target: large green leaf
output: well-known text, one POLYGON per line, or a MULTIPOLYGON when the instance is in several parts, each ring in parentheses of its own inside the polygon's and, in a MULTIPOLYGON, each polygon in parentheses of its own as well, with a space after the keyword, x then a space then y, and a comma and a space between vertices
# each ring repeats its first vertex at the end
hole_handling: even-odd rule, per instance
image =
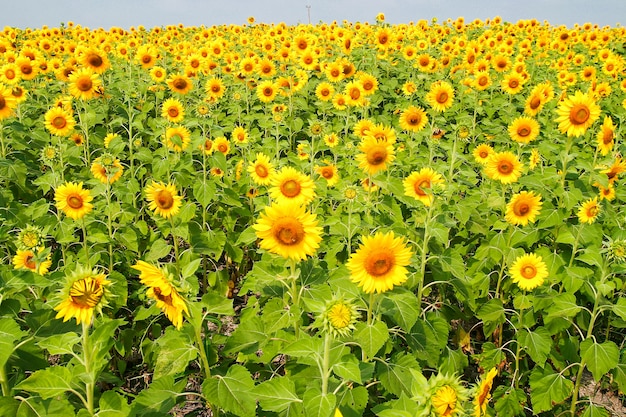
POLYGON ((609 413, 604 407, 597 405, 593 404, 589 404, 582 415, 582 417, 609 417, 609 413))
POLYGON ((80 341, 81 337, 77 334, 72 332, 68 332, 51 336, 43 339, 37 342, 38 346, 43 349, 45 349, 52 355, 74 354, 73 347, 80 341))
POLYGON ((207 401, 229 412, 241 417, 253 417, 255 414, 256 405, 254 389, 254 383, 248 370, 244 367, 240 365, 232 365, 228 370, 227 374, 223 376, 217 375, 204 381, 202 385, 202 391, 207 401))
POLYGON ((94 415, 97 417, 128 417, 131 411, 131 407, 125 398, 115 391, 109 390, 103 393, 99 401, 99 411, 94 415))
POLYGON ((339 408, 344 417, 358 417, 362 416, 368 402, 369 394, 366 388, 362 386, 358 386, 350 388, 348 387, 338 396, 339 408))
POLYGON ((407 342, 413 350, 418 358, 427 361, 430 366, 437 366, 442 349, 446 346, 449 333, 449 325, 447 321, 433 313, 428 313, 425 320, 420 318, 413 327, 410 333, 406 335, 407 342))
POLYGON ((377 321, 371 324, 358 323, 353 335, 354 339, 361 347, 366 358, 372 358, 385 343, 389 337, 388 329, 385 323, 381 321, 377 321))
POLYGON ((7 317, 0 319, 0 367, 4 367, 11 355, 15 346, 15 342, 21 339, 25 334, 20 328, 18 324, 12 319, 7 317))
POLYGON ((341 357, 341 359, 337 362, 332 365, 332 369, 335 374, 342 379, 359 383, 362 383, 361 371, 359 367, 359 361, 353 354, 349 354, 341 357))
POLYGON ((543 370, 537 366, 532 372, 530 377, 531 399, 534 413, 537 414, 544 411, 552 410, 555 405, 563 402, 572 395, 574 385, 572 381, 559 373, 555 373, 549 368, 543 370))
POLYGON ((534 362, 541 365, 545 363, 550 352, 552 344, 552 340, 547 329, 540 327, 533 331, 529 331, 525 329, 520 330, 517 335, 517 339, 521 346, 526 349, 529 355, 534 362))
POLYGON ((294 382, 287 377, 275 377, 254 387, 253 393, 259 401, 262 408, 267 411, 281 412, 287 410, 294 403, 300 403, 303 401, 297 396, 294 382))
POLYGON ((186 385, 186 380, 182 379, 176 384, 173 376, 169 375, 158 379, 153 380, 149 387, 141 391, 132 403, 131 407, 132 415, 147 417, 161 417, 168 414, 176 403, 176 400, 186 385))
POLYGON ((413 327, 419 316, 420 305, 419 302, 414 294, 408 290, 400 288, 389 293, 382 301, 383 314, 390 317, 394 322, 404 330, 408 332, 413 327))
POLYGON ((191 338, 185 333, 177 330, 170 326, 161 337, 156 340, 157 350, 157 357, 154 372, 154 378, 157 379, 167 375, 171 375, 175 376, 184 372, 190 362, 197 357, 197 350, 191 338))
POLYGON ((526 401, 526 395, 522 389, 511 388, 507 386, 499 386, 494 391, 493 398, 496 399, 494 406, 498 416, 505 416, 510 417, 521 416, 525 416, 524 409, 524 405, 526 401))
POLYGON ((29 397, 20 404, 15 415, 17 417, 73 417, 76 415, 73 406, 67 398, 61 397, 44 400, 38 397, 29 397))
POLYGON ((626 298, 619 298, 616 303, 616 304, 613 305, 613 312, 622 319, 626 321, 626 298))
POLYGON ((72 383, 72 374, 70 370, 63 366, 56 366, 36 371, 27 378, 14 387, 17 390, 23 390, 36 393, 43 399, 53 398, 73 390, 72 383))
POLYGON ((567 293, 556 295, 553 300, 553 304, 548 310, 548 315, 551 317, 565 317, 567 318, 575 316, 581 309, 581 307, 577 305, 576 298, 573 294, 567 293))
POLYGON ((597 343, 595 340, 587 339, 581 343, 580 349, 582 359, 592 374, 595 380, 599 381, 603 375, 618 365, 619 357, 619 350, 616 344, 611 341, 606 341, 602 343, 597 343))
POLYGON ((377 362, 378 371, 377 374, 380 379, 381 383, 385 389, 396 396, 400 396, 403 392, 408 395, 411 395, 411 388, 413 381, 411 369, 420 372, 421 368, 414 356, 407 353, 400 353, 391 358, 390 362, 377 362))
POLYGON ((303 400, 304 400, 304 405, 305 415, 308 417, 330 417, 333 415, 336 405, 336 398, 334 394, 328 394, 324 395, 316 390, 310 389, 305 392, 303 400))

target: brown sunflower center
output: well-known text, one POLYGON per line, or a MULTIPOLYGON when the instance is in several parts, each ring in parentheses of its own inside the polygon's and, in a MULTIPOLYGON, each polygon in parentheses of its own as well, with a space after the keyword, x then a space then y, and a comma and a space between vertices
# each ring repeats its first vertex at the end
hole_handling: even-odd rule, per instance
POLYGON ((330 72, 330 73, 333 78, 338 77, 339 77, 341 73, 339 69, 337 68, 333 68, 330 72))
POLYGON ((431 188, 431 184, 429 180, 425 179, 418 182, 415 182, 414 186, 414 190, 417 195, 421 196, 425 196, 428 194, 423 190, 426 188, 431 188))
POLYGON ((519 81, 514 79, 513 79, 509 81, 509 87, 513 89, 517 88, 519 85, 519 81))
POLYGON ((7 69, 4 74, 6 78, 10 80, 14 79, 16 75, 14 70, 12 69, 7 69))
POLYGON ((516 216, 524 216, 528 214, 530 212, 531 208, 529 204, 525 202, 521 202, 523 203, 515 204, 514 206, 514 210, 513 210, 516 216))
POLYGON ((0 110, 1 110, 8 106, 7 105, 6 99, 1 95, 0 96, 0 110))
POLYGON ((508 161, 502 161, 498 164, 497 169, 499 173, 504 175, 509 174, 513 171, 513 167, 512 164, 508 161))
POLYGON ((151 63, 153 58, 152 57, 151 55, 146 55, 148 54, 144 55, 141 58, 142 63, 147 64, 151 63))
POLYGON ((534 97, 530 100, 529 105, 529 106, 532 110, 536 110, 541 104, 541 99, 538 97, 534 97))
POLYGON ((103 58, 96 54, 90 54, 87 60, 87 61, 91 67, 97 68, 103 65, 103 58))
POLYGON ((530 135, 531 131, 531 129, 527 126, 523 126, 519 128, 517 132, 518 136, 525 137, 530 135))
POLYGON ((418 114, 411 114, 407 119, 408 124, 411 126, 418 126, 421 121, 421 116, 418 114))
POLYGON ((273 89, 270 87, 265 87, 262 92, 265 97, 271 97, 273 94, 273 89))
POLYGON ((578 105, 573 107, 570 111, 570 121, 572 124, 579 125, 584 124, 589 119, 590 115, 590 111, 588 107, 583 105, 578 105))
POLYGON ((325 167, 321 169, 321 174, 326 180, 333 178, 334 174, 332 168, 329 167, 325 167))
POLYGON ((171 295, 163 295, 162 290, 158 287, 153 287, 153 292, 155 296, 158 300, 163 302, 168 305, 171 306, 173 301, 171 295))
POLYGON ((213 84, 211 87, 211 91, 214 93, 219 93, 221 90, 221 86, 218 84, 213 84))
POLYGON ((437 94, 436 99, 437 103, 442 104, 446 103, 448 100, 449 96, 447 92, 443 91, 437 94))
POLYGON ((20 71, 25 75, 29 75, 31 74, 33 70, 32 66, 25 64, 20 67, 20 71))
POLYGON ((70 195, 67 199, 67 204, 73 209, 79 209, 83 207, 83 200, 81 196, 77 195, 73 194, 75 195, 70 195))
POLYGON ((258 177, 262 178, 266 178, 269 174, 269 172, 266 166, 261 164, 259 164, 255 166, 255 172, 258 177))
POLYGON ((34 260, 34 255, 30 254, 28 255, 27 255, 24 261, 24 265, 28 268, 32 270, 35 270, 36 268, 36 264, 34 260))
POLYGON ((532 265, 524 265, 521 269, 521 274, 523 278, 528 279, 534 279, 537 274, 537 269, 532 265))
POLYGON ((67 125, 67 121, 64 117, 60 116, 56 116, 52 121, 51 125, 58 129, 62 129, 63 128, 67 125))
POLYGON ((486 77, 484 76, 479 78, 478 83, 481 86, 486 86, 488 83, 489 79, 486 77))
POLYGON ((374 277, 379 277, 384 275, 388 273, 394 267, 395 263, 395 259, 392 253, 385 249, 380 249, 375 251, 374 251, 369 255, 365 261, 364 268, 368 274, 374 277))
POLYGON ((281 184, 280 189, 283 195, 287 197, 292 198, 300 194, 301 190, 301 186, 298 181, 291 179, 290 179, 281 184))
POLYGON ((377 166, 382 164, 386 161, 387 157, 387 151, 385 147, 381 146, 377 146, 369 152, 367 154, 367 162, 371 165, 377 166))
POLYGON ((357 100, 360 98, 361 94, 360 90, 357 88, 352 88, 350 91, 350 95, 351 99, 356 100, 357 100))
POLYGON ((596 217, 599 212, 599 207, 596 205, 591 205, 587 210, 587 216, 591 218, 596 217))
POLYGON ((164 190, 159 190, 156 197, 155 202, 160 209, 170 209, 174 204, 174 200, 173 196, 170 191, 164 190))
POLYGON ((170 117, 175 118, 179 116, 179 110, 175 107, 172 107, 168 108, 167 112, 170 117))
POLYGON ((303 241, 305 234, 304 228, 298 220, 288 217, 286 217, 279 220, 274 227, 274 236, 281 244, 289 246, 295 245, 303 241))
POLYGON ((188 84, 186 80, 182 78, 178 78, 174 80, 173 85, 177 90, 185 90, 188 86, 188 84))
POLYGON ((82 77, 76 81, 76 86, 80 91, 86 92, 91 90, 93 86, 93 83, 90 77, 82 77))
POLYGON ((613 140, 614 137, 613 132, 612 130, 606 130, 603 132, 602 141, 604 145, 606 145, 610 144, 613 140))
POLYGON ((228 145, 226 144, 220 143, 218 146, 218 151, 220 151, 222 153, 226 153, 228 150, 228 145))

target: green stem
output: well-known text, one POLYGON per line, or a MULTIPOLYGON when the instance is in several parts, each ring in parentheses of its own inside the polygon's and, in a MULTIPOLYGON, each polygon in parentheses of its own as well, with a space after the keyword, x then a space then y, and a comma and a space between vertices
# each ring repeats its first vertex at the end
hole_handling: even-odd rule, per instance
POLYGON ((426 217, 424 223, 424 233, 422 246, 421 251, 420 267, 420 271, 417 294, 417 298, 420 306, 419 312, 417 313, 421 314, 421 307, 423 294, 426 266, 428 259, 428 245, 430 238, 429 224, 431 219, 432 208, 432 204, 428 208, 426 217))
POLYGON ((107 226, 109 238, 108 250, 109 254, 109 274, 113 271, 114 262, 113 261, 113 240, 114 242, 113 234, 111 212, 111 185, 107 182, 106 186, 106 190, 105 194, 107 206, 107 226))
POLYGON ((370 297, 367 310, 367 325, 371 325, 373 321, 373 313, 375 301, 376 301, 375 296, 375 292, 371 292, 373 293, 370 293, 370 297))
POLYGON ((328 389, 328 381, 331 373, 330 366, 330 354, 331 342, 332 340, 330 335, 328 332, 325 334, 324 345, 322 369, 322 395, 326 396, 328 389))
POLYGON ((572 253, 568 267, 572 266, 578 249, 578 245, 581 234, 582 226, 579 226, 578 229, 576 237, 573 245, 572 246, 572 253))
POLYGON ((8 380, 7 374, 5 366, 1 366, 0 369, 0 384, 2 391, 2 395, 5 397, 9 397, 11 394, 11 390, 9 385, 8 380))
POLYGON ((300 319, 299 315, 300 313, 300 301, 298 283, 298 276, 296 268, 296 260, 291 258, 289 266, 290 270, 290 274, 289 278, 291 282, 290 283, 290 294, 293 307, 297 314, 294 318, 294 334, 297 338, 299 337, 300 319))
POLYGON ((6 156, 6 149, 4 141, 4 128, 2 124, 0 124, 0 156, 3 160, 6 156))
POLYGON ((179 248, 178 239, 174 232, 174 216, 170 216, 170 222, 172 239, 174 248, 175 259, 175 263, 178 277, 181 278, 181 272, 179 256, 179 248))
MULTIPOLYGON (((518 388, 521 374, 519 367, 521 351, 521 345, 518 338, 516 345, 517 344, 515 359, 515 388, 518 388)), ((519 325, 517 330, 519 334, 519 332, 523 327, 523 317, 524 309, 520 307, 519 318, 519 325)))
POLYGON ((86 222, 83 216, 81 224, 83 235, 83 245, 85 253, 87 266, 89 270, 91 268, 90 264, 89 247, 87 240, 86 224, 86 222))
POLYGON ((86 397, 86 406, 89 413, 92 417, 94 414, 94 399, 95 377, 93 374, 91 359, 92 361, 92 348, 89 339, 89 324, 83 321, 82 326, 82 337, 83 359, 86 373, 88 380, 85 385, 86 397))
POLYGON ((201 333, 202 321, 200 321, 200 325, 198 328, 194 329, 196 342, 199 351, 202 370, 206 379, 210 378, 211 376, 210 366, 208 360, 204 343, 201 333))

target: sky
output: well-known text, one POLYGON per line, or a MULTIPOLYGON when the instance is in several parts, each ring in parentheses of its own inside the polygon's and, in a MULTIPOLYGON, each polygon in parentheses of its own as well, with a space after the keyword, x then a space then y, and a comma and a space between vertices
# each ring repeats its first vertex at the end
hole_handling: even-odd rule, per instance
POLYGON ((248 17, 253 16, 257 22, 295 25, 301 23, 315 23, 347 20, 351 22, 374 22, 378 12, 385 13, 386 21, 392 24, 414 22, 436 18, 440 21, 461 16, 467 21, 491 18, 498 16, 509 22, 535 18, 541 22, 546 21, 552 25, 565 25, 569 27, 588 22, 602 26, 626 26, 626 0, 415 0, 178 0, 8 0, 2 7, 0 18, 0 28, 8 26, 22 28, 58 27, 62 23, 70 21, 92 29, 117 27, 128 28, 142 25, 147 28, 180 24, 187 26, 207 26, 227 24, 245 24, 248 17))

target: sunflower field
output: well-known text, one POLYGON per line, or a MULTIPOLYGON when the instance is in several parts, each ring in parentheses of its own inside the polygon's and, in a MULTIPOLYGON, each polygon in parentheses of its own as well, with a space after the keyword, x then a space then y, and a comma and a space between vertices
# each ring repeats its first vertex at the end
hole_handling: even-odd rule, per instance
POLYGON ((626 122, 626 28, 583 24, 568 28, 534 20, 507 23, 500 18, 465 22, 463 18, 391 25, 379 14, 373 23, 338 22, 303 25, 248 23, 222 26, 89 29, 73 23, 35 29, 5 28, 0 34, 0 228, 2 259, 0 270, 0 416, 118 417, 137 416, 441 417, 524 416, 602 417, 624 415, 626 380, 626 198, 623 130, 626 122))

